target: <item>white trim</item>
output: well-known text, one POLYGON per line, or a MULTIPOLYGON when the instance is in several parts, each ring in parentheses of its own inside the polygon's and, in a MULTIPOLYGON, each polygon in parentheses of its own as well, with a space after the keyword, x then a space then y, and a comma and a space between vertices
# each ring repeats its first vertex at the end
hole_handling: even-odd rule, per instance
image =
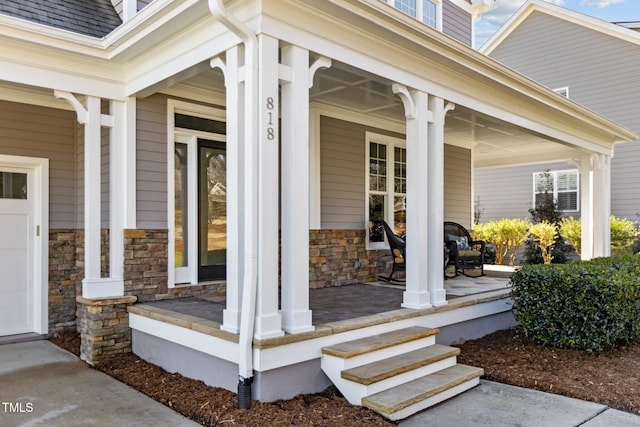
MULTIPOLYGON (((532 205, 535 209, 536 203, 536 194, 540 194, 536 190, 536 176, 543 174, 548 173, 553 176, 553 188, 552 193, 556 204, 558 200, 557 178, 559 174, 568 173, 575 173, 576 177, 576 181, 577 187, 575 191, 576 195, 576 210, 570 209, 565 210, 559 209, 560 212, 565 213, 576 213, 580 212, 581 201, 580 192, 580 171, 577 169, 568 169, 564 170, 552 170, 540 172, 533 172, 533 200, 532 205)), ((572 190, 565 192, 574 192, 572 190)))
POLYGON ((167 99, 167 214, 168 236, 168 287, 172 288, 181 285, 187 284, 194 285, 198 284, 197 251, 198 232, 197 207, 197 137, 219 141, 226 141, 226 136, 190 129, 180 129, 175 127, 175 114, 177 113, 207 119, 226 122, 225 110, 172 99, 167 99), (187 144, 188 158, 189 183, 187 199, 189 215, 188 223, 194 225, 188 228, 187 242, 189 243, 187 266, 179 269, 174 268, 175 260, 175 178, 174 146, 175 142, 187 144))
POLYGON ((34 233, 33 265, 35 266, 33 278, 34 293, 33 298, 33 324, 36 334, 48 334, 48 301, 49 253, 48 249, 49 233, 49 159, 7 155, 0 154, 0 166, 16 167, 30 169, 33 173, 34 188, 33 197, 33 208, 34 218, 33 225, 41 227, 39 236, 34 233))

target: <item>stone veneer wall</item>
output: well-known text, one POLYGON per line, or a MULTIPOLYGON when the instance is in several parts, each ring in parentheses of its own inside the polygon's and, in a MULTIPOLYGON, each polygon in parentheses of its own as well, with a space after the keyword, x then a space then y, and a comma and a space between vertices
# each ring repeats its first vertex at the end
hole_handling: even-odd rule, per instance
POLYGON ((125 233, 125 262, 124 269, 125 295, 138 297, 138 302, 202 295, 207 295, 216 293, 220 284, 194 285, 168 287, 168 231, 164 229, 151 230, 137 229, 127 229, 125 233))
POLYGON ((63 330, 76 330, 76 303, 77 287, 81 280, 80 276, 81 272, 76 259, 77 243, 77 230, 71 229, 58 229, 49 231, 49 280, 48 284, 49 322, 49 335, 53 336, 63 330))
POLYGON ((391 257, 388 251, 366 250, 365 230, 335 230, 323 229, 321 230, 310 230, 309 240, 310 252, 310 262, 309 287, 316 288, 368 282, 377 280, 377 275, 391 270, 391 257))

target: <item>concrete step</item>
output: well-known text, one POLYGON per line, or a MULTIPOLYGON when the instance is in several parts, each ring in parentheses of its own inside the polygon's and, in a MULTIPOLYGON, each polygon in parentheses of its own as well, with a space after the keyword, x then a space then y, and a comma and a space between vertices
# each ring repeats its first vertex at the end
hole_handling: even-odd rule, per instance
POLYGON ((448 359, 453 359, 452 365, 455 365, 455 357, 460 353, 460 349, 458 348, 437 344, 423 348, 368 364, 342 371, 341 378, 365 385, 369 385, 414 370, 448 359))
POLYGON ((362 405, 375 411, 392 420, 399 420, 461 393, 473 387, 479 383, 479 379, 484 373, 483 369, 460 364, 456 365, 372 395, 362 399, 362 405))
POLYGON ((322 348, 322 353, 325 355, 346 359, 400 345, 409 342, 429 337, 434 337, 440 332, 436 329, 417 327, 418 326, 371 336, 322 348))

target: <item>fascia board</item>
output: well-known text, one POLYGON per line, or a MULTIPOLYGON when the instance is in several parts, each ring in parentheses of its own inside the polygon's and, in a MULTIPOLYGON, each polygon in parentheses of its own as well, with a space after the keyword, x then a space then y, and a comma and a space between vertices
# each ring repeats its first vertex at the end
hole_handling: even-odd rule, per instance
POLYGON ((540 0, 529 0, 510 17, 501 28, 498 29, 483 45, 479 50, 483 54, 489 55, 529 16, 535 11, 543 13, 587 28, 640 46, 640 33, 631 29, 577 12, 540 0))

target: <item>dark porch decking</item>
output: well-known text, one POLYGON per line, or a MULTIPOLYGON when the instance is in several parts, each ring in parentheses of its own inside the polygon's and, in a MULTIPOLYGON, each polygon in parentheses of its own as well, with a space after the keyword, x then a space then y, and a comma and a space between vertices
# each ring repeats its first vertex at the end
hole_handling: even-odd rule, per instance
MULTIPOLYGON (((338 286, 315 289, 310 289, 309 300, 313 324, 318 325, 358 318, 400 309, 403 298, 404 286, 380 283, 369 283, 338 286)), ((210 297, 202 296, 150 302, 144 304, 182 314, 222 323, 225 301, 218 296, 210 297)), ((474 295, 497 290, 505 290, 509 284, 508 273, 498 272, 488 269, 486 276, 475 278, 461 276, 444 281, 448 300, 470 295, 474 295)))

